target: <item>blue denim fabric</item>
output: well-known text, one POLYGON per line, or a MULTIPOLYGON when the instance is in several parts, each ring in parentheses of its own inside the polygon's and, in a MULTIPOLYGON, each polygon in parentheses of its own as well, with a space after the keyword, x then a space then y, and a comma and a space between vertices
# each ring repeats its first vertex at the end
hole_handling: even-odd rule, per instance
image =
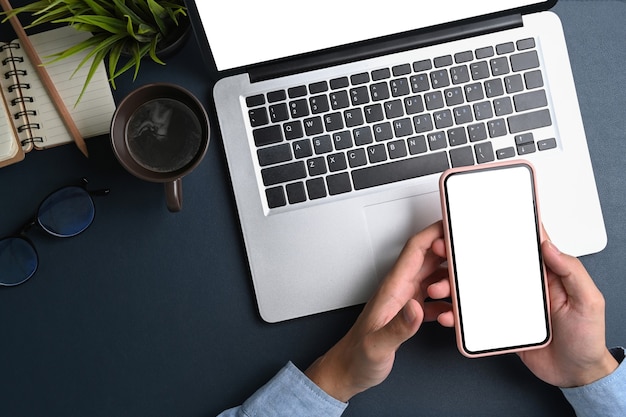
POLYGON ((615 358, 620 362, 620 366, 611 374, 591 384, 582 387, 561 389, 563 393, 575 410, 577 417, 617 417, 626 416, 626 364, 624 364, 624 348, 616 348, 611 350, 615 358))
POLYGON ((248 399, 242 406, 227 410, 220 414, 219 417, 324 417, 341 416, 348 404, 339 401, 331 397, 310 380, 294 365, 290 361, 277 375, 248 399))

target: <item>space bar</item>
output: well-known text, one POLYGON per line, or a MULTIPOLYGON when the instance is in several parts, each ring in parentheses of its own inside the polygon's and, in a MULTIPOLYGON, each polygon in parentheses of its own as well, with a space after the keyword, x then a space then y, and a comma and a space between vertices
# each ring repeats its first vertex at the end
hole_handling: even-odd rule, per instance
POLYGON ((449 166, 447 154, 445 151, 437 153, 419 156, 379 165, 376 165, 352 171, 352 176, 354 187, 357 190, 373 187, 395 182, 419 177, 445 171, 449 166))

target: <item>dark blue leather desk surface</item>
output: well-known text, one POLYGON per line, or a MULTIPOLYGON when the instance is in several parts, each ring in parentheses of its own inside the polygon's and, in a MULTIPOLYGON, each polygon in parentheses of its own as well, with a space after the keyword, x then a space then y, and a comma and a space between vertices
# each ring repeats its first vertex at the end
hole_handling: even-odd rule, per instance
MULTIPOLYGON (((264 323, 257 314, 220 137, 215 128, 206 158, 194 172, 184 179, 184 206, 182 212, 170 215, 165 208, 162 186, 137 180, 122 169, 112 154, 107 136, 88 140, 91 157, 86 160, 73 145, 28 154, 26 161, 0 170, 0 236, 9 233, 32 215, 39 201, 52 190, 87 175, 94 187, 111 187, 110 196, 96 199, 97 213, 95 222, 83 235, 62 241, 34 231, 31 235, 40 253, 40 270, 28 283, 14 288, 0 288, 0 416, 174 416, 187 417, 210 416, 242 402, 289 360, 304 368, 331 345, 351 326, 361 307, 355 307, 274 325, 264 323)), ((555 10, 563 20, 610 241, 604 252, 583 258, 607 300, 607 344, 626 344, 626 330, 621 322, 626 314, 626 255, 625 194, 626 116, 625 71, 626 5, 619 1, 561 1, 555 10)), ((558 390, 535 379, 514 355, 468 361, 457 352, 452 331, 428 324, 400 350, 394 370, 386 383, 354 398, 345 416, 469 416, 561 416, 574 415, 558 390)), ((118 101, 136 86, 155 81, 171 81, 192 90, 211 110, 211 87, 215 72, 203 68, 195 39, 190 39, 183 51, 163 67, 146 62, 134 84, 125 76, 114 95, 118 101)))

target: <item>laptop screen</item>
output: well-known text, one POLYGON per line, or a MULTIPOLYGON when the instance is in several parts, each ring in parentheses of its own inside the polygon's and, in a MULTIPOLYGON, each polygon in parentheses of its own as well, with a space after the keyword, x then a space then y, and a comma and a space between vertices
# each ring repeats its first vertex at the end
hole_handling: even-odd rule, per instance
POLYGON ((554 0, 493 0, 489 1, 439 0, 426 5, 422 2, 413 0, 386 0, 382 7, 371 7, 365 2, 354 0, 316 0, 308 3, 294 0, 254 1, 213 1, 197 0, 196 5, 218 70, 225 70, 389 35, 473 17, 534 5, 547 5, 554 0))

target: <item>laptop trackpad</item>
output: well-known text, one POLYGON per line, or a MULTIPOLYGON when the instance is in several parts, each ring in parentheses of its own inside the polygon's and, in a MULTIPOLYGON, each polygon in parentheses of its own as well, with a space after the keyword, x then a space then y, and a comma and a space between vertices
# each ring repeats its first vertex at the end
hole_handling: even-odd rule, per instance
POLYGON ((408 239, 413 235, 438 220, 442 218, 439 192, 429 193, 365 207, 365 212, 369 230, 378 276, 382 279, 386 273, 390 270, 408 239))

